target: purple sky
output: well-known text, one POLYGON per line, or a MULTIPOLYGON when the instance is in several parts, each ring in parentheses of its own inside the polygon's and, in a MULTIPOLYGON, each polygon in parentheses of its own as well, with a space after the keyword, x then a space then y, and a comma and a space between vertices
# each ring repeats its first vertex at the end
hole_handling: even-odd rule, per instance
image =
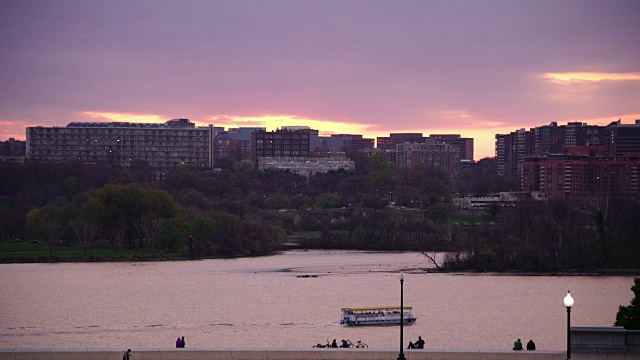
POLYGON ((221 126, 265 126, 270 130, 285 125, 308 125, 325 133, 359 133, 369 137, 386 136, 391 132, 456 133, 476 139, 476 159, 493 155, 494 135, 555 122, 585 121, 591 124, 606 124, 621 117, 624 124, 640 118, 640 1, 539 1, 348 1, 256 1, 192 1, 4 0, 0 16, 0 141, 10 137, 25 139, 25 126, 63 126, 72 121, 162 121, 177 117, 188 117, 197 123, 221 126))

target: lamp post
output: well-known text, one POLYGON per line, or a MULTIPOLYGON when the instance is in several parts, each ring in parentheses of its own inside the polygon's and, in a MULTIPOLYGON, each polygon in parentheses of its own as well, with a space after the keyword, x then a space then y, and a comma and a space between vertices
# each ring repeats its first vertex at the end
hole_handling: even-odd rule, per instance
POLYGON ((400 352, 398 357, 397 360, 405 360, 405 358, 403 350, 403 325, 404 321, 403 316, 404 312, 403 303, 403 292, 404 274, 405 273, 401 272, 400 277, 400 288, 401 292, 400 301, 400 352))
POLYGON ((566 307, 567 311, 567 359, 570 360, 571 358, 571 349, 570 328, 570 315, 571 309, 574 303, 574 301, 570 293, 570 291, 568 291, 568 292, 564 299, 564 306, 566 307))

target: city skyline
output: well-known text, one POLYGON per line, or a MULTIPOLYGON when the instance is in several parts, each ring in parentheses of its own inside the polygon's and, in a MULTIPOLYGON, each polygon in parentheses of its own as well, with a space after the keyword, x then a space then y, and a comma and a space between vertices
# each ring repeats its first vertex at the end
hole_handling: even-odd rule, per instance
POLYGON ((73 121, 163 122, 172 118, 189 118, 198 125, 233 127, 261 126, 270 131, 283 126, 304 125, 326 134, 351 133, 374 139, 391 133, 456 134, 475 139, 475 159, 494 155, 495 134, 549 124, 579 121, 602 126, 619 119, 628 124, 640 118, 640 47, 639 3, 634 1, 482 1, 436 1, 258 2, 232 1, 200 2, 142 1, 101 2, 55 1, 6 3, 0 21, 0 72, 4 86, 0 98, 0 140, 25 138, 26 126, 64 126, 73 121))

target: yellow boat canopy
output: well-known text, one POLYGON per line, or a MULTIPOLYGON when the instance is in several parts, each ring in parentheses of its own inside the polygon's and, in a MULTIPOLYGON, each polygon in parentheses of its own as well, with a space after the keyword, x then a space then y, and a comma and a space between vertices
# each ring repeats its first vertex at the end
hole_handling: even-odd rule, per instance
MULTIPOLYGON (((402 308, 399 306, 387 306, 385 307, 354 307, 342 308, 341 311, 375 311, 394 310, 399 310, 402 308)), ((412 306, 404 306, 404 310, 412 310, 412 306)))

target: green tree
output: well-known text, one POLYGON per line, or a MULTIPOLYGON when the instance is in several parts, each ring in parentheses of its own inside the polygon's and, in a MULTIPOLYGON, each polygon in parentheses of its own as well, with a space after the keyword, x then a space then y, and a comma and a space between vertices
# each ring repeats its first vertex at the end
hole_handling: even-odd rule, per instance
POLYGON ((27 215, 27 230, 32 239, 40 239, 45 241, 48 245, 49 255, 52 256, 54 251, 54 247, 62 231, 62 226, 58 220, 59 207, 53 204, 49 204, 42 208, 37 208, 30 211, 27 215))
POLYGON ((623 326, 627 330, 640 330, 640 278, 636 278, 634 281, 634 284, 631 288, 634 294, 634 297, 631 301, 630 305, 626 306, 620 306, 616 316, 615 326, 623 326))

